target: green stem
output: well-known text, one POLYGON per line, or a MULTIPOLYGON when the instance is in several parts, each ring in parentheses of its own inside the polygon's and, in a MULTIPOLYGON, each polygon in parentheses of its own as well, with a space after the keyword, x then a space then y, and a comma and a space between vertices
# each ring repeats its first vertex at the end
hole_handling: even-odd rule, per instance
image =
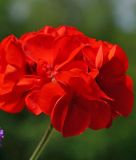
POLYGON ((33 153, 29 160, 38 160, 38 159, 40 156, 42 152, 46 146, 50 138, 53 131, 53 128, 51 124, 50 124, 48 128, 45 132, 41 140, 36 148, 33 153))

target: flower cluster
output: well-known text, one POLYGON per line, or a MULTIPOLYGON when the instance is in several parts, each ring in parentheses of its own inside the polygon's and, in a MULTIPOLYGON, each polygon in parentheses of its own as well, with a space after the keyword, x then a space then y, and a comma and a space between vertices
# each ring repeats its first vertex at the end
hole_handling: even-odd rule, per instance
POLYGON ((50 116, 53 127, 62 133, 62 135, 66 137, 81 134, 85 129, 90 128, 96 130, 109 127, 114 119, 119 116, 127 116, 132 112, 133 98, 133 90, 132 81, 130 77, 125 74, 128 68, 128 60, 123 50, 119 46, 103 41, 97 41, 94 39, 86 36, 75 28, 67 26, 63 26, 55 28, 47 26, 36 32, 30 32, 25 34, 19 38, 17 38, 13 35, 6 37, 0 44, 0 109, 10 113, 18 113, 25 107, 36 115, 43 113, 50 116))

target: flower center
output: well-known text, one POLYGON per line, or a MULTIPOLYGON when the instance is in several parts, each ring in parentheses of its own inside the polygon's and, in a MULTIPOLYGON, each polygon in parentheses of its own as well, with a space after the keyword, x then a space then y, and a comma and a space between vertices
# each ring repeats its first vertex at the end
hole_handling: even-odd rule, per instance
POLYGON ((37 71, 39 75, 43 77, 44 78, 49 79, 53 79, 53 78, 56 73, 56 71, 54 69, 53 65, 50 64, 46 62, 41 62, 39 63, 38 64, 37 71))

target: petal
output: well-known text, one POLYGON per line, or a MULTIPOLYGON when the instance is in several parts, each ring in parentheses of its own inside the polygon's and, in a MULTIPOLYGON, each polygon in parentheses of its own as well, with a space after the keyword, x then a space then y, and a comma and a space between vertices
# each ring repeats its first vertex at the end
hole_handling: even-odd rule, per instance
POLYGON ((130 114, 132 110, 133 98, 132 85, 132 81, 127 77, 125 75, 125 67, 120 62, 118 58, 114 57, 100 69, 100 72, 96 79, 97 82, 100 87, 107 95, 113 99, 113 100, 114 101, 110 102, 113 109, 114 110, 115 110, 118 115, 122 115, 126 116, 130 114), (128 86, 128 82, 131 85, 131 86, 128 86), (130 89, 131 87, 131 91, 130 89))
POLYGON ((3 100, 0 100, 0 109, 6 112, 13 113, 17 113, 21 111, 22 111, 22 110, 24 107, 24 99, 19 95, 17 95, 13 93, 9 94, 5 99, 3 97, 3 100))
POLYGON ((24 34, 18 39, 22 42, 24 42, 36 35, 36 32, 28 32, 24 34))
POLYGON ((58 35, 56 30, 57 29, 50 26, 46 26, 39 31, 45 34, 48 35, 50 35, 55 37, 59 36, 58 35))
POLYGON ((65 35, 83 35, 83 33, 79 31, 79 30, 74 27, 68 26, 61 26, 57 28, 56 27, 57 32, 60 36, 65 35))
POLYGON ((96 80, 101 87, 102 88, 108 88, 113 85, 123 80, 125 75, 124 68, 117 58, 113 57, 115 58, 111 58, 113 59, 104 65, 102 67, 99 72, 99 74, 96 78, 96 80))
POLYGON ((20 46, 18 45, 14 42, 10 43, 12 44, 9 44, 8 48, 6 52, 7 52, 6 57, 7 63, 8 63, 14 66, 21 68, 23 71, 24 67, 23 69, 25 63, 25 59, 24 54, 20 46))
POLYGON ((86 82, 90 81, 89 80, 89 78, 88 74, 85 73, 81 70, 77 68, 73 68, 75 69, 71 69, 70 71, 62 71, 55 75, 55 79, 59 82, 61 82, 65 84, 69 84, 71 78, 76 78, 81 79, 86 82))
POLYGON ((26 75, 22 77, 21 77, 19 81, 17 83, 15 87, 16 91, 21 93, 22 92, 26 92, 34 88, 35 86, 36 88, 36 83, 39 79, 35 76, 31 75, 26 75))
MULTIPOLYGON (((56 64, 58 64, 57 70, 61 70, 59 69, 63 70, 63 66, 64 67, 74 59, 86 45, 81 43, 80 42, 76 40, 74 42, 74 37, 72 41, 72 43, 69 39, 70 42, 67 42, 66 45, 68 46, 64 46, 63 51, 62 49, 56 57, 55 65, 56 64)), ((72 39, 72 37, 69 38, 72 39)), ((63 47, 62 45, 61 47, 63 47)))
POLYGON ((38 102, 41 109, 44 113, 50 115, 55 104, 58 99, 64 95, 64 93, 63 89, 59 86, 60 85, 56 83, 58 82, 50 82, 52 83, 45 84, 42 88, 39 95, 39 102, 38 102))
POLYGON ((111 102, 111 107, 112 105, 113 110, 115 110, 118 115, 128 116, 132 111, 132 107, 134 102, 134 95, 132 89, 133 83, 130 77, 127 76, 124 81, 112 86, 112 87, 106 90, 108 95, 110 95, 114 100, 115 101, 111 102))
POLYGON ((38 34, 38 35, 31 37, 24 42, 23 44, 25 51, 27 54, 28 55, 32 57, 34 61, 39 62, 37 61, 41 60, 49 62, 52 61, 53 56, 52 55, 50 52, 54 39, 52 36, 48 36, 43 34, 38 34))
MULTIPOLYGON (((69 63, 63 66, 63 70, 67 71, 73 69, 79 69, 87 73, 88 71, 88 67, 86 63, 80 60, 74 60, 69 63)), ((57 69, 57 66, 56 67, 57 69)), ((62 68, 61 67, 61 69, 62 69, 62 68)))
POLYGON ((89 75, 85 74, 82 70, 74 69, 76 70, 66 71, 61 72, 55 76, 56 79, 63 89, 67 92, 69 91, 70 92, 72 91, 77 93, 79 95, 87 99, 94 100, 103 101, 103 99, 111 100, 111 98, 106 95, 100 88, 97 84, 94 79, 92 79, 89 75))
POLYGON ((97 49, 92 47, 93 46, 87 46, 83 48, 83 53, 85 61, 88 65, 90 68, 91 69, 96 67, 96 63, 95 65, 96 61, 96 57, 98 49, 97 47, 97 49))
POLYGON ((12 90, 19 78, 19 74, 18 70, 14 67, 10 65, 7 65, 5 72, 5 73, 0 74, 0 95, 3 95, 8 93, 12 91, 12 90))
POLYGON ((128 67, 128 59, 126 54, 122 48, 121 48, 117 45, 116 44, 115 51, 115 57, 117 57, 117 58, 120 62, 124 68, 124 71, 127 71, 128 67))
POLYGON ((89 125, 90 121, 90 115, 87 110, 84 109, 84 106, 82 106, 79 104, 80 105, 76 105, 72 104, 74 105, 69 106, 66 118, 65 119, 65 120, 62 132, 63 136, 66 137, 71 136, 78 135, 85 131, 85 129, 87 129, 89 125))
POLYGON ((96 56, 95 64, 96 68, 101 68, 101 67, 103 63, 103 50, 101 45, 96 56))
POLYGON ((51 116, 51 121, 53 125, 53 127, 57 130, 61 132, 63 129, 63 127, 66 116, 68 109, 68 96, 64 95, 65 96, 60 97, 57 101, 52 111, 51 116))
POLYGON ((101 129, 109 127, 112 121, 111 107, 107 104, 109 103, 104 102, 106 103, 101 103, 97 102, 93 105, 92 110, 91 117, 90 128, 94 129, 95 130, 101 129))
POLYGON ((37 90, 33 91, 29 94, 26 96, 25 101, 27 107, 29 111, 35 114, 36 115, 38 115, 42 113, 42 111, 39 106, 39 102, 38 104, 39 100, 38 102, 39 98, 39 92, 40 91, 37 90))
POLYGON ((127 83, 132 84, 131 79, 125 76, 125 72, 127 68, 127 58, 123 57, 120 55, 126 55, 122 52, 118 52, 116 50, 115 55, 115 56, 111 58, 112 59, 105 64, 104 64, 100 70, 99 74, 96 79, 97 82, 101 89, 109 96, 115 101, 111 102, 110 102, 113 109, 114 110, 115 110, 118 115, 122 115, 126 116, 130 114, 132 110, 133 100, 133 94, 132 89, 130 90, 131 87, 127 85, 127 83), (122 58, 122 60, 121 61, 121 56, 122 58), (122 53, 120 54, 118 53, 122 53))
POLYGON ((90 121, 90 116, 87 110, 84 109, 84 106, 72 104, 71 105, 68 103, 68 99, 65 95, 64 97, 60 98, 57 102, 52 112, 51 116, 51 120, 53 125, 58 131, 62 132, 63 136, 66 137, 77 135, 81 134, 86 128, 88 128, 90 121))
POLYGON ((24 66, 25 60, 25 56, 21 47, 21 45, 15 36, 12 35, 7 37, 3 40, 2 45, 2 46, 5 52, 5 56, 7 63, 16 67, 23 69, 22 67, 24 66))
MULTIPOLYGON (((84 94, 83 87, 83 85, 84 87, 86 82, 84 81, 89 79, 88 78, 87 75, 83 72, 81 71, 83 70, 74 69, 70 71, 63 71, 57 74, 55 77, 56 80, 65 91, 66 92, 69 94, 71 94, 71 92, 76 92, 78 94, 82 93, 82 90, 84 94)), ((88 92, 88 89, 87 90, 88 92)))

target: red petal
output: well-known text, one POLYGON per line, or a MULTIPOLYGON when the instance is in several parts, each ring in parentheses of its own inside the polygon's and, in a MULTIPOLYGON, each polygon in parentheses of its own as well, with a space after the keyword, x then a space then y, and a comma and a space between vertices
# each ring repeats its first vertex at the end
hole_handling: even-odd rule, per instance
POLYGON ((16 85, 15 87, 16 91, 21 93, 22 92, 26 92, 35 87, 36 87, 36 81, 40 80, 35 76, 27 75, 21 78, 20 79, 16 85))
POLYGON ((90 68, 90 69, 95 68, 96 68, 96 64, 95 64, 97 52, 98 52, 98 48, 93 48, 92 46, 88 46, 84 48, 83 47, 83 52, 84 58, 86 62, 90 68))
POLYGON ((69 106, 67 116, 66 116, 62 132, 63 136, 66 137, 71 136, 78 135, 85 131, 86 128, 88 128, 90 121, 90 115, 87 110, 84 109, 84 106, 82 106, 78 105, 78 106, 73 104, 72 106, 69 106))
POLYGON ((96 68, 101 68, 101 67, 103 63, 103 52, 102 47, 101 45, 96 56, 95 64, 96 68))
POLYGON ((37 63, 40 59, 41 60, 49 62, 52 61, 53 55, 51 54, 51 50, 50 52, 53 42, 54 38, 52 36, 48 36, 43 34, 39 34, 39 35, 34 36, 29 39, 25 42, 24 42, 23 46, 24 44, 24 48, 27 54, 30 55, 37 63))
POLYGON ((1 44, 5 52, 5 56, 7 63, 19 68, 23 69, 22 67, 24 66, 25 60, 25 56, 21 47, 21 45, 18 40, 17 40, 15 36, 11 35, 7 37, 2 41, 2 43, 1 44))
POLYGON ((133 87, 132 88, 133 83, 132 85, 132 81, 128 75, 124 81, 112 86, 112 87, 107 90, 107 94, 111 96, 114 100, 111 104, 113 109, 114 110, 120 115, 127 116, 132 112, 132 108, 134 101, 134 97, 132 89, 133 87))
POLYGON ((7 65, 5 72, 6 73, 0 74, 0 95, 3 95, 8 93, 12 91, 13 88, 18 80, 19 76, 19 74, 18 70, 14 67, 10 65, 7 65))
POLYGON ((84 106, 78 105, 78 106, 73 104, 69 105, 68 100, 66 97, 62 97, 64 98, 59 99, 54 108, 52 112, 51 118, 53 126, 58 130, 61 131, 64 137, 72 136, 81 134, 86 128, 88 128, 90 121, 90 116, 87 110, 84 109, 84 106))
POLYGON ((27 95, 25 99, 26 105, 28 109, 29 110, 31 111, 29 112, 35 113, 33 114, 38 115, 42 113, 41 109, 40 109, 39 105, 38 101, 39 103, 38 99, 39 101, 39 91, 32 91, 31 93, 27 95))
POLYGON ((90 77, 81 70, 78 70, 74 69, 76 70, 66 71, 61 72, 55 76, 56 79, 64 89, 68 92, 68 89, 71 93, 71 90, 76 93, 87 99, 93 100, 104 101, 101 99, 106 99, 111 100, 99 87, 95 81, 95 80, 90 77))
POLYGON ((46 26, 40 30, 40 32, 46 34, 46 35, 50 35, 55 37, 59 36, 58 35, 56 30, 57 29, 50 26, 46 26))
MULTIPOLYGON (((57 70, 61 69, 62 71, 63 67, 64 67, 74 59, 86 45, 79 43, 79 41, 75 41, 73 45, 73 42, 70 44, 66 46, 65 45, 64 51, 61 51, 60 54, 59 53, 56 57, 56 64, 61 64, 59 65, 58 65, 57 70), (58 58, 61 57, 61 59, 58 58), (63 53, 63 57, 62 55, 63 53)), ((71 39, 73 38, 71 37, 70 37, 71 39)))
POLYGON ((132 90, 129 89, 133 87, 131 87, 127 85, 128 81, 131 85, 132 83, 128 77, 125 77, 125 68, 122 64, 117 57, 114 56, 109 62, 104 65, 101 69, 98 77, 96 78, 97 82, 103 91, 115 101, 111 102, 111 103, 113 110, 115 110, 118 115, 122 115, 126 116, 129 115, 132 110, 133 98, 133 94, 132 90))
MULTIPOLYGON (((88 71, 88 67, 86 63, 80 60, 75 60, 67 64, 63 67, 63 70, 67 71, 73 69, 79 69, 87 73, 88 71)), ((56 68, 57 68, 57 67, 56 66, 56 68)))
POLYGON ((124 68, 117 58, 113 57, 115 58, 111 58, 113 59, 104 65, 103 66, 100 70, 98 77, 96 78, 98 83, 101 87, 101 88, 105 89, 108 88, 113 85, 121 81, 122 81, 122 78, 123 80, 125 75, 124 68))
POLYGON ((45 84, 42 88, 39 95, 39 105, 42 111, 47 114, 50 115, 55 104, 58 99, 64 95, 64 92, 62 88, 55 82, 50 82, 52 83, 45 84))
POLYGON ((28 32, 24 34, 19 38, 20 42, 24 44, 26 41, 30 39, 39 34, 39 32, 28 32))
POLYGON ((7 52, 6 57, 7 63, 8 63, 14 66, 21 68, 23 71, 24 67, 23 69, 25 61, 25 59, 24 54, 21 48, 17 42, 13 42, 10 44, 9 45, 6 52, 7 52))
POLYGON ((0 109, 10 113, 17 113, 21 111, 24 107, 24 99, 19 95, 18 95, 11 93, 12 94, 8 94, 10 95, 8 96, 4 99, 0 101, 0 109))
POLYGON ((124 71, 127 71, 128 67, 128 59, 125 52, 124 52, 122 48, 121 48, 117 45, 116 44, 115 57, 117 57, 117 58, 120 62, 124 68, 124 71))
POLYGON ((56 27, 57 32, 60 36, 65 35, 83 35, 83 33, 79 31, 74 27, 68 26, 61 26, 57 28, 56 27))
POLYGON ((56 103, 52 111, 51 116, 51 121, 53 125, 53 127, 57 130, 61 132, 63 129, 63 127, 66 116, 68 109, 68 98, 65 94, 65 96, 59 98, 56 103))
POLYGON ((109 127, 109 125, 110 125, 112 121, 111 108, 108 104, 107 105, 105 101, 105 103, 101 103, 95 102, 97 103, 92 106, 92 111, 91 115, 92 115, 91 119, 90 128, 94 129, 95 130, 101 129, 109 127))

